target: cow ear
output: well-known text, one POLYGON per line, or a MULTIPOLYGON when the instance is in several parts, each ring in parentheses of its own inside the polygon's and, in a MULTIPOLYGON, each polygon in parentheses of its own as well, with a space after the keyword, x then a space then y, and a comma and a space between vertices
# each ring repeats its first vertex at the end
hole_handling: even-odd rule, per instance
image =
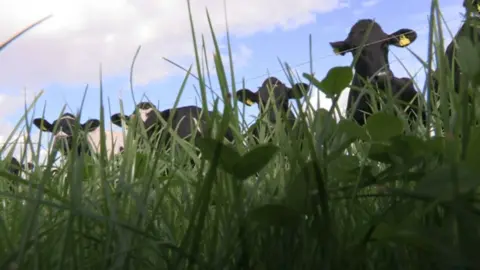
POLYGON ((309 87, 309 85, 305 83, 298 83, 294 85, 293 88, 289 88, 287 92, 288 96, 288 99, 298 99, 303 98, 308 91, 309 87))
POLYGON ((89 119, 83 124, 82 125, 82 129, 89 132, 93 131, 99 127, 100 125, 100 121, 97 119, 89 119))
POLYGON ((330 46, 331 46, 335 54, 338 55, 344 56, 348 51, 350 48, 349 44, 347 42, 343 41, 339 41, 335 42, 330 42, 330 46))
MULTIPOLYGON (((117 126, 122 127, 122 121, 121 114, 119 113, 115 113, 117 114, 112 115, 110 119, 113 124, 117 126)), ((125 117, 128 121, 128 116, 126 116, 125 117)))
POLYGON ((46 119, 41 118, 37 118, 33 120, 34 125, 41 130, 47 132, 52 132, 53 128, 52 124, 47 121, 46 119))
POLYGON ((403 28, 389 35, 390 39, 389 40, 389 44, 392 45, 399 47, 405 47, 409 45, 415 41, 417 37, 417 33, 414 30, 403 28))
POLYGON ((247 89, 241 89, 236 92, 237 99, 241 102, 249 106, 253 105, 254 103, 258 103, 258 95, 252 92, 251 90, 247 89))

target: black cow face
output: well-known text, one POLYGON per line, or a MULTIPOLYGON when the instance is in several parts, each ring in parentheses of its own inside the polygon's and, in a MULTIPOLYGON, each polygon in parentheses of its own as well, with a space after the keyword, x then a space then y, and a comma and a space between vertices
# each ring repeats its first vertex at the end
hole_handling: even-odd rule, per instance
POLYGON ((416 40, 417 36, 416 32, 410 29, 402 29, 390 34, 386 34, 382 29, 380 25, 372 20, 368 19, 362 19, 353 25, 345 41, 329 42, 336 54, 344 55, 350 51, 355 58, 359 54, 355 67, 355 72, 365 79, 370 79, 374 82, 379 80, 390 79, 393 75, 389 67, 388 54, 390 44, 399 47, 406 47, 416 40), (362 42, 365 47, 361 48, 362 42))
MULTIPOLYGON (((150 102, 142 102, 138 104, 137 103, 136 108, 140 116, 141 122, 143 122, 146 128, 150 126, 153 119, 156 119, 156 106, 154 105, 150 102)), ((136 119, 136 114, 134 109, 133 112, 129 115, 125 115, 123 116, 123 120, 125 121, 127 126, 131 125, 136 119)), ((111 119, 112 123, 120 127, 122 127, 122 117, 120 113, 117 113, 113 115, 112 114, 111 119)))
MULTIPOLYGON (((164 119, 168 119, 168 115, 164 115, 164 112, 160 113, 157 109, 155 105, 150 102, 142 102, 138 104, 137 103, 136 107, 140 116, 141 123, 143 123, 143 127, 147 130, 147 135, 152 135, 155 130, 152 127, 159 124, 160 122, 158 118, 157 113, 161 114, 164 119)), ((134 123, 136 123, 136 114, 134 109, 130 115, 124 115, 123 119, 127 126, 135 126, 134 123)), ((120 113, 115 113, 117 114, 112 115, 111 118, 112 123, 122 128, 122 117, 120 113)))
MULTIPOLYGON (((241 89, 236 92, 237 99, 246 105, 250 106, 257 102, 260 112, 264 114, 269 98, 280 112, 287 112, 289 103, 289 99, 298 99, 303 98, 309 87, 309 85, 304 83, 297 83, 291 88, 288 87, 275 77, 268 77, 263 83, 256 93, 248 89, 241 89), (269 89, 272 89, 270 94, 269 89)), ((269 120, 273 123, 275 123, 275 110, 269 110, 269 120)), ((290 111, 289 119, 293 117, 293 115, 290 111)))
MULTIPOLYGON (((38 118, 34 119, 33 123, 41 130, 46 132, 50 132, 54 134, 55 144, 61 143, 64 151, 71 149, 73 142, 72 140, 75 127, 75 123, 76 119, 74 115, 66 113, 52 123, 47 120, 42 118, 38 118)), ((80 124, 80 130, 86 132, 90 132, 96 130, 100 125, 100 121, 97 119, 88 119, 84 124, 80 124)), ((81 143, 78 147, 82 147, 81 143)))

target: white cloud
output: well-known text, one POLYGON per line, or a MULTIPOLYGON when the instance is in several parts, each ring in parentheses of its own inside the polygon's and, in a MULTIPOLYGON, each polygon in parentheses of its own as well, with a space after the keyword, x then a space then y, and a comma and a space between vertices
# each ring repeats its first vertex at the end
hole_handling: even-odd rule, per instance
POLYGON ((368 10, 375 6, 381 2, 381 0, 365 0, 360 3, 360 7, 355 9, 353 12, 353 13, 355 16, 359 16, 364 13, 368 10))
POLYGON ((361 4, 362 7, 371 7, 377 5, 379 3, 380 3, 381 0, 365 0, 367 1, 363 1, 361 4))
MULTIPOLYGON (((39 133, 31 131, 29 140, 27 137, 27 132, 25 124, 25 119, 18 118, 10 122, 8 118, 16 115, 25 116, 25 111, 31 105, 34 100, 34 96, 32 93, 18 90, 16 94, 10 93, 8 94, 4 93, 0 94, 0 150, 5 146, 4 151, 0 153, 3 158, 13 149, 13 156, 20 160, 23 156, 28 161, 32 160, 32 149, 36 152, 38 144, 38 137, 39 133), (14 128, 18 123, 18 128, 14 128), (27 146, 27 150, 25 151, 25 146, 27 146)), ((42 146, 40 153, 40 162, 46 157, 46 151, 42 146)), ((47 139, 42 143, 46 146, 47 139)), ((30 123, 32 119, 26 119, 30 123)))
MULTIPOLYGON (((440 9, 442 16, 441 20, 442 22, 442 31, 446 42, 450 41, 452 37, 458 30, 462 22, 463 18, 460 14, 464 13, 464 9, 461 3, 456 4, 452 5, 441 6, 440 9)), ((430 10, 425 10, 427 11, 412 14, 408 19, 413 25, 417 24, 422 26, 415 29, 415 30, 419 36, 422 35, 427 36, 429 32, 429 23, 430 10)))
MULTIPOLYGON (((100 1, 86 0, 48 0, 42 1, 24 0, 4 1, 0 4, 0 40, 5 40, 31 23, 51 13, 53 17, 27 33, 0 53, 0 81, 5 85, 41 87, 52 82, 63 83, 90 83, 98 81, 100 61, 104 76, 122 75, 128 71, 134 54, 138 46, 143 45, 135 65, 135 80, 139 85, 180 71, 161 58, 166 57, 172 60, 193 63, 193 48, 186 1, 171 0, 157 1, 143 1, 109 0, 100 1)), ((315 20, 314 13, 320 13, 347 6, 343 0, 299 0, 294 2, 286 0, 275 1, 267 0, 236 0, 227 2, 227 13, 229 28, 233 35, 246 35, 263 31, 270 31, 275 28, 290 29, 315 20)), ((191 2, 197 38, 199 41, 203 32, 206 42, 212 42, 205 10, 207 6, 218 39, 225 34, 225 20, 223 0, 199 0, 191 2)), ((238 48, 234 45, 235 50, 245 53, 245 47, 238 48)))
POLYGON ((23 163, 31 162, 34 158, 33 153, 39 153, 39 162, 43 163, 47 156, 47 151, 44 146, 48 145, 47 140, 42 140, 44 144, 40 147, 40 151, 37 151, 39 138, 39 132, 31 133, 29 138, 25 130, 21 130, 22 126, 15 132, 13 132, 13 124, 11 127, 9 123, 2 123, 7 127, 4 132, 0 135, 0 148, 3 148, 3 152, 1 154, 2 157, 5 157, 11 153, 13 157, 17 158, 19 161, 23 159, 23 163), (12 136, 9 138, 10 134, 12 136))
MULTIPOLYGON (((241 68, 247 66, 250 59, 252 58, 253 52, 250 48, 243 44, 240 44, 237 51, 232 52, 233 68, 236 69, 241 68)), ((222 61, 225 72, 228 74, 230 73, 230 61, 228 51, 222 54, 222 52, 228 48, 225 46, 219 46, 221 51, 221 59, 222 61)), ((208 68, 209 66, 208 74, 212 77, 217 75, 215 66, 214 61, 215 61, 213 51, 211 55, 207 55, 208 59, 208 68)), ((177 70, 182 70, 184 76, 186 75, 188 70, 189 66, 182 66, 182 68, 176 67, 177 70)), ((189 80, 196 80, 195 77, 197 77, 196 70, 192 68, 191 73, 194 77, 189 80)), ((201 62, 202 66, 202 71, 204 68, 206 73, 207 66, 202 58, 201 62)), ((145 96, 150 91, 157 91, 157 89, 151 89, 144 92, 145 96)), ((118 99, 122 97, 123 91, 119 91, 118 99)), ((124 87, 128 89, 128 86, 124 87)), ((215 90, 215 86, 213 89, 215 90)), ((207 83, 208 86, 208 80, 207 83)))
POLYGON ((17 110, 18 110, 23 107, 25 103, 25 98, 20 95, 4 94, 0 94, 0 116, 3 118, 7 116, 11 115, 17 112, 17 110))
MULTIPOLYGON (((7 117, 11 116, 15 114, 20 110, 24 110, 25 102, 25 98, 18 94, 17 95, 11 94, 0 94, 0 126, 2 127, 0 130, 0 149, 13 131, 14 127, 18 123, 20 119, 13 123, 7 120, 7 117)), ((28 107, 30 101, 27 97, 26 103, 28 107)), ((21 123, 19 129, 16 130, 17 133, 21 127, 23 123, 21 123)), ((17 136, 13 136, 15 137, 11 139, 13 139, 17 136)))

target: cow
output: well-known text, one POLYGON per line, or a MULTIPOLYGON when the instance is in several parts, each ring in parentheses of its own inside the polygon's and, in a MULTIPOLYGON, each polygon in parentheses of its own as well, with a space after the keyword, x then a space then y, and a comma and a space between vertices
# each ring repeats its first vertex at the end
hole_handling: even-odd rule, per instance
MULTIPOLYGON (((77 120, 75 116, 69 113, 64 113, 60 118, 51 123, 47 120, 42 118, 35 118, 33 121, 34 125, 42 131, 52 133, 54 137, 54 146, 59 148, 64 153, 73 149, 73 133, 75 129, 75 123, 77 120)), ((100 149, 100 121, 97 119, 90 119, 82 124, 79 124, 79 131, 87 133, 88 143, 90 144, 90 148, 79 139, 77 146, 77 154, 84 154, 91 155, 91 150, 94 150, 95 153, 99 153, 100 149)), ((107 155, 120 153, 123 146, 123 137, 121 132, 113 132, 105 131, 106 141, 107 155)))
MULTIPOLYGON (((358 59, 354 66, 355 73, 352 81, 348 98, 347 110, 347 114, 351 114, 352 108, 358 101, 356 109, 353 113, 353 120, 361 126, 365 124, 366 120, 372 112, 370 98, 368 94, 363 94, 358 90, 353 88, 363 89, 367 86, 363 80, 368 80, 382 91, 386 90, 390 81, 394 98, 406 103, 412 102, 408 110, 409 120, 410 124, 418 119, 415 107, 419 107, 420 99, 411 79, 407 78, 396 78, 390 68, 388 59, 389 47, 391 45, 401 48, 408 46, 416 40, 417 34, 414 30, 403 28, 390 34, 386 34, 378 23, 370 19, 360 19, 352 26, 346 39, 341 41, 330 42, 330 45, 337 55, 344 55, 348 52, 351 52, 353 57, 358 59), (361 47, 363 41, 365 46, 361 47)), ((421 117, 424 124, 427 118, 424 109, 421 117)), ((404 109, 407 104, 400 106, 404 109)))
MULTIPOLYGON (((114 155, 124 152, 124 137, 122 131, 109 131, 105 130, 105 144, 106 148, 107 156, 114 155)), ((88 133, 88 137, 89 143, 96 153, 100 153, 101 139, 101 135, 100 128, 98 128, 88 133)))
MULTIPOLYGON (((308 91, 309 85, 305 83, 296 83, 291 88, 286 85, 276 77, 269 77, 264 80, 262 84, 256 92, 254 92, 249 89, 244 88, 237 91, 236 94, 237 100, 249 106, 251 106, 256 103, 259 109, 260 115, 266 115, 269 123, 275 124, 277 121, 277 114, 271 105, 267 110, 267 105, 269 101, 275 106, 281 118, 287 122, 291 127, 295 123, 296 117, 289 109, 289 99, 302 99, 308 91)), ((256 123, 252 128, 252 134, 256 142, 258 142, 259 129, 256 123)))
MULTIPOLYGON (((169 132, 163 129, 164 125, 160 119, 159 115, 164 121, 168 122, 170 117, 172 118, 171 126, 175 131, 176 135, 182 139, 188 139, 197 129, 197 133, 195 137, 195 144, 198 138, 202 136, 207 127, 206 118, 206 114, 201 115, 202 111, 202 108, 195 106, 186 106, 159 111, 155 105, 150 102, 139 102, 131 115, 121 115, 120 113, 116 113, 111 116, 111 122, 119 127, 123 126, 122 122, 125 121, 127 127, 129 127, 136 123, 136 115, 135 111, 138 110, 141 123, 146 131, 147 139, 150 140, 155 140, 160 139, 163 144, 156 146, 161 149, 166 146, 171 141, 171 136, 169 132)), ((234 138, 232 129, 228 128, 224 137, 228 142, 233 142, 234 138)), ((208 115, 212 118, 214 117, 214 113, 210 111, 207 111, 208 115)))
MULTIPOLYGON (((35 167, 33 163, 29 162, 26 164, 20 164, 20 162, 15 157, 11 157, 7 165, 7 171, 11 174, 12 174, 16 176, 20 176, 21 172, 30 171, 32 171, 35 167)), ((9 182, 9 190, 12 192, 16 191, 15 190, 13 183, 9 182)))
POLYGON ((33 163, 29 162, 26 163, 28 164, 20 164, 20 162, 14 157, 12 157, 10 163, 8 167, 8 171, 13 174, 19 176, 21 170, 33 170, 35 166, 34 165, 33 163))
MULTIPOLYGON (((446 47, 445 54, 449 68, 450 69, 446 69, 450 71, 453 69, 453 84, 455 93, 459 93, 460 89, 461 68, 458 63, 455 59, 457 57, 454 57, 456 48, 455 43, 457 43, 461 36, 466 37, 473 43, 474 41, 474 36, 477 36, 477 42, 480 42, 480 29, 478 29, 478 26, 472 25, 466 21, 460 26, 460 27, 452 40, 446 47)), ((463 0, 463 7, 465 8, 467 16, 468 16, 469 11, 468 3, 469 1, 473 10, 470 14, 471 20, 476 21, 474 24, 479 24, 480 16, 480 0, 463 0)), ((438 79, 435 77, 438 76, 438 70, 433 74, 432 81, 433 82, 432 89, 434 94, 438 94, 438 79)), ((469 95, 468 100, 470 104, 473 101, 469 95)))

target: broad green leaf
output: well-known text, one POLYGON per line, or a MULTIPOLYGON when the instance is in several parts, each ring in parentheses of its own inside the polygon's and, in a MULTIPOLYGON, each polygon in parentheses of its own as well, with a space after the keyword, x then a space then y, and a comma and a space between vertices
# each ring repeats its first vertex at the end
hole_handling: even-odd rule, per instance
POLYGON ((379 113, 375 113, 368 118, 365 126, 371 138, 376 141, 383 141, 387 140, 392 137, 402 134, 404 128, 401 120, 397 117, 393 115, 382 112, 377 112, 379 113))
POLYGON ((337 66, 339 67, 334 67, 330 69, 324 79, 320 82, 311 75, 304 73, 303 76, 324 93, 328 98, 332 98, 336 95, 340 95, 344 89, 348 87, 353 77, 353 72, 351 66, 337 66))
POLYGON ((417 162, 421 160, 426 158, 431 157, 429 150, 425 142, 419 138, 414 136, 399 135, 392 138, 386 143, 373 143, 369 152, 369 158, 378 161, 391 164, 396 163, 398 164, 403 163, 403 165, 412 166, 417 162))
POLYGON ((410 135, 402 135, 391 138, 391 148, 394 153, 404 159, 410 159, 414 157, 418 156, 422 154, 427 150, 427 146, 425 142, 420 139, 419 137, 410 135))
POLYGON ((267 204, 257 208, 253 210, 248 213, 248 218, 253 221, 259 223, 263 225, 272 226, 296 226, 300 222, 302 217, 299 213, 292 209, 288 207, 282 205, 276 204, 267 204))
POLYGON ((321 109, 316 110, 315 114, 314 123, 312 127, 312 130, 317 133, 317 137, 318 136, 323 133, 324 139, 324 140, 328 140, 333 134, 336 128, 336 122, 332 115, 325 109, 323 108, 319 108, 321 109))
POLYGON ((366 166, 358 166, 352 169, 347 169, 343 172, 336 171, 340 175, 337 179, 342 182, 340 184, 345 186, 336 189, 340 189, 344 191, 349 191, 359 190, 377 183, 378 182, 377 178, 374 174, 373 166, 368 165, 366 166))
POLYGON ((329 163, 328 168, 329 174, 330 176, 343 181, 348 179, 345 178, 351 178, 352 170, 356 169, 359 165, 359 162, 358 157, 351 155, 347 155, 343 154, 330 162, 329 163))
POLYGON ((461 194, 468 192, 480 185, 480 177, 473 171, 468 168, 464 163, 459 163, 457 169, 457 174, 453 174, 451 165, 446 164, 434 170, 426 175, 418 184, 416 188, 416 192, 425 196, 444 201, 449 201, 453 200, 454 180, 455 176, 458 180, 458 192, 461 194))
POLYGON ((205 159, 210 161, 214 160, 215 150, 217 146, 221 145, 220 156, 219 160, 220 164, 227 172, 231 173, 233 172, 235 163, 239 161, 241 157, 239 153, 232 147, 214 139, 210 138, 203 138, 199 137, 201 138, 197 138, 197 145, 205 159))
POLYGON ((470 134, 470 138, 467 150, 466 157, 466 162, 470 168, 477 170, 479 170, 479 164, 480 142, 480 127, 473 127, 471 130, 470 134))
POLYGON ((479 64, 480 58, 477 50, 472 42, 469 37, 461 35, 457 41, 458 47, 456 51, 457 53, 456 57, 459 65, 463 73, 465 73, 469 78, 473 78, 479 73, 480 69, 479 64))
POLYGON ((290 207, 296 210, 301 213, 306 214, 311 214, 313 211, 311 199, 315 192, 317 186, 315 182, 315 177, 322 177, 320 176, 316 176, 313 162, 311 161, 307 163, 291 182, 287 185, 286 190, 286 204, 290 207))
POLYGON ((343 119, 339 121, 338 126, 338 131, 348 136, 349 138, 353 138, 363 140, 367 140, 369 139, 368 135, 364 129, 356 123, 350 120, 346 119, 343 119))
POLYGON ((257 173, 267 165, 267 164, 273 157, 279 149, 278 147, 272 144, 262 144, 264 145, 259 145, 242 156, 234 165, 232 173, 233 175, 241 180, 245 179, 257 173))
POLYGON ((379 143, 372 143, 370 149, 368 153, 368 158, 376 161, 381 162, 388 164, 393 164, 394 162, 392 158, 392 156, 390 152, 390 145, 383 144, 379 143))

